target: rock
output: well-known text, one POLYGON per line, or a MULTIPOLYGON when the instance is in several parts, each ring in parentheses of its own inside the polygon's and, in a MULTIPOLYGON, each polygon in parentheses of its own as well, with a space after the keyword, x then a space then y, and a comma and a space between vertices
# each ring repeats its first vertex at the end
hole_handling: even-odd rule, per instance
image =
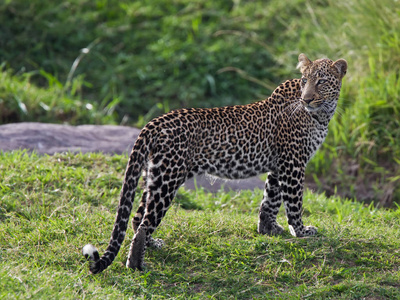
MULTIPOLYGON (((130 152, 137 137, 140 131, 139 129, 125 126, 97 125, 85 125, 75 126, 54 124, 36 123, 16 123, 14 124, 0 125, 0 150, 7 151, 18 149, 27 149, 31 151, 35 151, 40 154, 47 154, 51 155, 58 152, 101 152, 107 154, 121 154, 130 152)), ((185 184, 185 188, 195 189, 195 186, 203 188, 211 192, 215 192, 223 188, 227 191, 232 190, 237 191, 247 189, 264 188, 264 184, 259 178, 255 177, 243 180, 228 180, 218 179, 212 184, 212 180, 208 180, 203 176, 198 176, 193 179, 188 180, 185 184)))
POLYGON ((139 129, 123 126, 106 126, 88 125, 74 126, 53 124, 35 123, 18 123, 14 124, 0 125, 0 149, 7 151, 18 149, 25 149, 34 150, 40 154, 51 154, 68 151, 75 152, 101 152, 109 154, 121 154, 125 152, 129 152, 140 131, 139 129))

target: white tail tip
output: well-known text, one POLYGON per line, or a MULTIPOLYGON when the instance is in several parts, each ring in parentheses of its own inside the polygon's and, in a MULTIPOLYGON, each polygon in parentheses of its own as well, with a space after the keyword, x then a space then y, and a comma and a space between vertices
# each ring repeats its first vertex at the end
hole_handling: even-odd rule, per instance
POLYGON ((89 244, 86 244, 82 249, 82 254, 87 258, 85 259, 89 259, 93 261, 94 261, 98 260, 99 256, 97 249, 93 245, 89 244))

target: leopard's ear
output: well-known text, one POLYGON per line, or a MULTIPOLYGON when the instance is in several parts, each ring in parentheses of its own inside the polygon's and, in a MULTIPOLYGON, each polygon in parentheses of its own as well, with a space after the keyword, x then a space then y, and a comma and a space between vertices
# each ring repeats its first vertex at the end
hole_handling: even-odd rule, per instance
POLYGON ((298 63, 296 68, 300 69, 301 73, 303 73, 307 66, 311 65, 312 63, 313 62, 309 59, 307 57, 305 54, 301 53, 298 58, 299 63, 298 63))
POLYGON ((343 59, 340 59, 336 61, 331 65, 331 68, 333 68, 335 72, 341 80, 344 77, 347 71, 347 61, 343 59))

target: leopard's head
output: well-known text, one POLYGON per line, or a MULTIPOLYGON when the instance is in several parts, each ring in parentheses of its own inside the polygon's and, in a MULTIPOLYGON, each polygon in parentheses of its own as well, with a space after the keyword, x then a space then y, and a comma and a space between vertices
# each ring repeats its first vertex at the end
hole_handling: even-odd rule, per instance
POLYGON ((297 66, 300 70, 302 74, 301 83, 301 102, 308 111, 312 113, 325 114, 329 116, 333 115, 335 111, 341 87, 341 82, 347 71, 347 63, 345 59, 340 59, 335 62, 329 59, 320 59, 312 61, 304 54, 299 54, 299 62, 297 66))

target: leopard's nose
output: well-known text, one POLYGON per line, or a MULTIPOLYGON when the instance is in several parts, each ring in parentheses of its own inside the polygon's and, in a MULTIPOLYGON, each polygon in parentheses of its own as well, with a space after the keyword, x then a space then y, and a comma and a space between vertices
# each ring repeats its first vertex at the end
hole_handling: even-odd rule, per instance
POLYGON ((312 98, 303 98, 302 100, 308 105, 313 101, 316 99, 312 98))

